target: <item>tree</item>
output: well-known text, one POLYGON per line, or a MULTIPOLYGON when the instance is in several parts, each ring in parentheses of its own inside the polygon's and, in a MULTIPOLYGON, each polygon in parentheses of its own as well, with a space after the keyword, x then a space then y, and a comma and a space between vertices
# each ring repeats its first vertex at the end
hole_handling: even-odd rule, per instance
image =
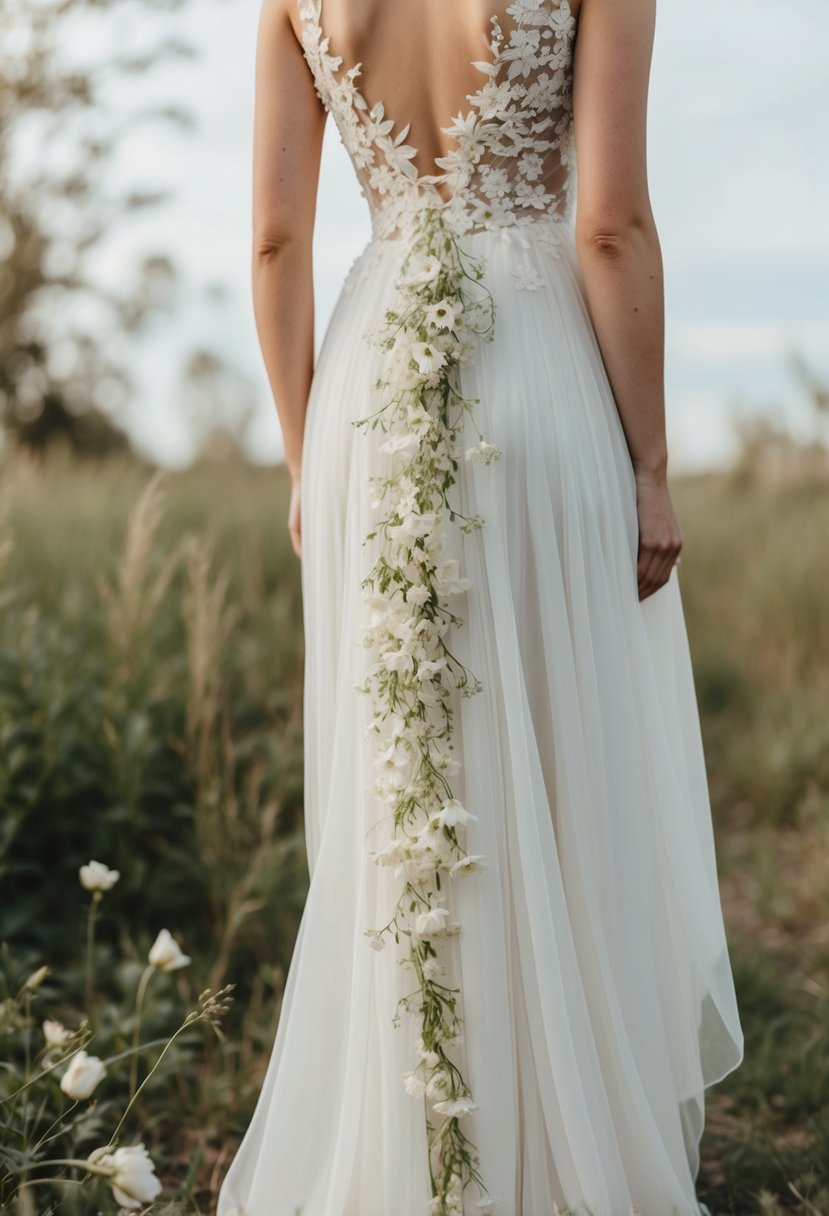
MULTIPOLYGON (((117 147, 137 122, 189 123, 189 116, 171 106, 144 109, 125 119, 108 111, 106 102, 117 79, 145 74, 164 62, 193 53, 182 40, 161 36, 149 52, 119 54, 105 62, 76 64, 66 49, 78 43, 80 22, 115 17, 131 0, 0 0, 0 373, 0 428, 19 444, 40 448, 61 435, 78 451, 101 452, 129 443, 117 420, 129 386, 129 376, 118 355, 119 338, 138 333, 151 314, 172 301, 177 280, 174 264, 163 254, 148 256, 116 291, 105 290, 91 280, 88 263, 93 251, 128 214, 157 203, 164 196, 155 190, 113 194, 106 179, 117 147)), ((170 14, 184 6, 187 0, 142 0, 143 9, 170 14)))

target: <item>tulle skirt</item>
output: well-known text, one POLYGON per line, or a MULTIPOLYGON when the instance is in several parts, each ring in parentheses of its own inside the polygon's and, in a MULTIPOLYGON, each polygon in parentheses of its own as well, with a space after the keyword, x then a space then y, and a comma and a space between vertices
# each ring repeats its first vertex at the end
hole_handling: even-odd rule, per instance
MULTIPOLYGON (((453 790, 477 818, 466 827, 466 850, 488 858, 488 868, 449 887, 448 899, 462 931, 449 941, 447 958, 462 994, 463 1070, 479 1108, 464 1120, 497 1216, 552 1216, 555 1206, 607 1216, 699 1216, 695 1185, 706 1089, 741 1063, 743 1042, 722 919, 704 758, 677 571, 663 588, 640 604, 636 580, 637 525, 633 476, 626 443, 586 304, 571 228, 561 223, 557 258, 529 226, 520 241, 489 232, 466 234, 462 245, 484 263, 496 306, 495 335, 463 370, 463 392, 476 398, 475 423, 504 453, 492 466, 461 462, 457 488, 465 513, 483 517, 483 529, 452 538, 470 584, 452 648, 484 686, 457 704, 454 736, 461 772, 453 790)), ((393 1026, 398 999, 413 986, 394 949, 370 950, 364 930, 386 923, 398 893, 393 876, 367 857, 380 811, 374 795, 368 700, 354 690, 366 675, 360 582, 368 571, 364 539, 374 522, 368 478, 378 469, 378 437, 353 427, 375 400, 382 355, 364 337, 381 327, 404 252, 402 241, 372 240, 349 274, 323 340, 308 406, 302 488, 305 673, 305 823, 311 883, 287 980, 276 1039, 255 1114, 220 1191, 218 1216, 426 1216, 431 1196, 424 1106, 402 1087, 421 1026, 407 1013, 393 1026)), ((466 1210, 480 1212, 471 1186, 466 1210)))

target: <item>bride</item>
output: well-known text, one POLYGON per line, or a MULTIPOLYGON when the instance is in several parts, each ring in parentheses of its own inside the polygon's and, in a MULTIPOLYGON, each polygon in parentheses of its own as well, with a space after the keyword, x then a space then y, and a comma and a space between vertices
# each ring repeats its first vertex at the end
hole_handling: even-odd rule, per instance
POLYGON ((683 537, 669 495, 664 415, 662 263, 646 178, 646 109, 656 0, 263 0, 257 55, 253 275, 258 332, 280 419, 292 488, 288 526, 302 569, 305 640, 305 823, 310 883, 266 1076, 251 1124, 220 1188, 218 1216, 554 1216, 697 1216, 706 1210, 695 1194, 706 1089, 739 1065, 744 1050, 720 905, 709 797, 677 570, 683 537), (336 124, 371 212, 372 235, 344 283, 315 362, 311 249, 322 138, 328 113, 336 124))

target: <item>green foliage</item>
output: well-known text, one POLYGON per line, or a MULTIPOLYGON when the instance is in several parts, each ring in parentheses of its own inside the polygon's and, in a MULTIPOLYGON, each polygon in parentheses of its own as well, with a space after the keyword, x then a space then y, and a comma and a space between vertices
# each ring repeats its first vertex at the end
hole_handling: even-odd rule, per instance
MULTIPOLYGON (((126 1013, 156 932, 167 926, 193 957, 192 967, 151 987, 142 1030, 149 1039, 169 1034, 195 992, 236 981, 238 998, 225 1020, 228 1035, 185 1038, 142 1102, 138 1124, 148 1146, 163 1145, 157 1164, 166 1187, 153 1212, 206 1211, 254 1106, 278 1018, 281 993, 307 887, 302 826, 301 678, 302 658, 299 570, 286 533, 288 483, 281 473, 228 463, 155 478, 137 462, 119 458, 83 471, 55 451, 44 463, 16 458, 0 471, 0 879, 0 937, 14 948, 2 964, 24 978, 44 962, 60 971, 60 988, 47 979, 40 991, 42 1013, 76 1025, 84 1007, 83 937, 86 898, 77 881, 78 867, 93 857, 121 870, 120 882, 105 898, 95 937, 99 1056, 129 1045, 132 1028, 126 1013)), ((709 1093, 698 1191, 715 1216, 825 1216, 829 1211, 829 1054, 825 1030, 829 1020, 829 883, 829 755, 825 708, 829 691, 829 618, 824 607, 829 480, 814 473, 768 477, 760 461, 736 473, 679 480, 673 488, 686 540, 681 576, 709 767, 725 915, 746 1039, 745 1064, 709 1093)))
MULTIPOLYGON (((194 1008, 182 1018, 180 1003, 166 994, 150 1003, 146 1000, 153 979, 177 968, 156 957, 138 970, 117 960, 109 960, 117 991, 114 1000, 97 1000, 94 983, 94 922, 103 893, 89 895, 87 950, 84 969, 87 979, 86 1015, 70 1014, 72 1025, 64 1025, 52 1011, 67 1009, 66 994, 50 979, 51 969, 45 965, 27 974, 5 943, 0 951, 0 1166, 0 1212, 15 1210, 17 1216, 35 1216, 47 1209, 82 1216, 119 1210, 117 1178, 112 1153, 121 1152, 147 1154, 142 1191, 128 1190, 131 1200, 149 1202, 162 1187, 141 1136, 152 1132, 158 1121, 147 1107, 148 1098, 159 1104, 171 1100, 178 1072, 198 1064, 200 1037, 192 1032, 203 1022, 220 1034, 220 1022, 230 1003, 230 985, 216 995, 204 990, 194 1008), (141 1038, 150 1021, 158 1027, 161 1038, 141 1038), (90 1076, 71 1075, 80 1060, 90 1076)), ((178 1190, 186 1198, 186 1181, 178 1190)))

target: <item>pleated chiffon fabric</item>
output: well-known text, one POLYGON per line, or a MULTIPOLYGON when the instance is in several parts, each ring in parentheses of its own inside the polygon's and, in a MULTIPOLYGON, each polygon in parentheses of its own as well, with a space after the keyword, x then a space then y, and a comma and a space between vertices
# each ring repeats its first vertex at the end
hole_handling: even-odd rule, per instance
MULTIPOLYGON (((466 1119, 496 1216, 552 1216, 556 1206, 599 1216, 699 1216, 695 1187, 706 1089, 740 1064, 743 1043, 720 905, 707 779, 678 576, 642 603, 636 585, 637 522, 633 474, 625 439, 586 304, 571 222, 556 223, 557 256, 551 256, 548 221, 513 232, 469 231, 463 247, 484 260, 496 307, 496 335, 463 370, 463 392, 478 399, 474 423, 504 454, 491 466, 461 462, 457 486, 462 509, 485 520, 481 531, 451 533, 454 551, 471 584, 451 647, 484 684, 481 693, 458 700, 453 744, 462 769, 454 793, 478 818, 467 826, 466 849, 489 859, 489 868, 446 889, 461 932, 446 941, 446 958, 461 992, 465 1036, 459 1052, 478 1107, 466 1119)), ((275 1043, 255 1114, 222 1186, 217 1216, 425 1216, 432 1198, 423 1104, 401 1086, 420 1028, 413 1016, 391 1017, 412 981, 394 949, 369 950, 364 930, 385 921, 397 895, 393 876, 367 858, 380 813, 371 787, 375 754, 368 732, 371 708, 354 690, 365 677, 361 583, 368 567, 364 541, 373 524, 368 480, 384 467, 379 434, 363 434, 353 425, 375 402, 383 355, 364 340, 382 325, 405 254, 405 241, 373 238, 349 275, 322 342, 309 401, 302 469, 303 589, 305 640, 305 823, 311 883, 287 980, 275 1043)))
POLYGON ((383 0, 374 20, 358 20, 348 0, 299 0, 302 47, 321 103, 333 114, 371 211, 373 236, 349 273, 323 338, 308 402, 302 466, 303 600, 305 638, 305 822, 310 886, 288 975, 273 1050, 255 1112, 219 1194, 218 1216, 657 1216, 706 1216, 695 1194, 706 1089, 740 1064, 743 1042, 721 911, 706 773, 678 576, 642 603, 638 600, 636 495, 630 455, 589 312, 574 236, 573 53, 577 22, 567 0, 493 0, 485 59, 470 59, 469 4, 441 9, 439 47, 422 5, 383 0), (429 776, 450 740, 458 767, 448 802, 468 809, 462 848, 487 866, 451 873, 445 825, 423 844, 445 787, 429 776), (378 736, 393 714, 378 710, 374 672, 401 672, 403 744, 392 748, 406 788, 400 798, 383 785, 378 736), (423 865, 429 908, 445 907, 410 939, 370 949, 423 865), (446 969, 463 1032, 403 1003, 416 988, 430 996, 423 960, 446 969), (411 454, 422 480, 388 537, 376 506, 411 454), (452 87, 467 100, 445 134, 451 149, 425 174, 410 128, 423 148, 444 146, 433 130, 452 87), (407 797, 420 818, 402 816, 404 865, 374 864, 407 797), (468 584, 444 641, 436 624, 457 580, 434 572, 452 559, 468 584), (467 532, 445 512, 439 487, 457 438, 451 507, 484 524, 467 532), (442 646, 482 684, 467 698, 441 673, 442 646), (494 304, 492 341, 477 338, 473 282, 494 304), (385 618, 404 623, 381 636, 401 653, 377 645, 365 582, 385 618), (441 716, 443 692, 452 697, 451 738, 424 735, 441 716), (483 438, 500 457, 478 463, 462 457, 483 438), (383 596, 372 574, 386 555, 394 570, 383 596), (390 417, 391 434, 354 425, 369 415, 390 417), (456 436, 448 402, 472 404, 456 436), (484 1193, 464 1158, 465 1144, 477 1153, 484 1193), (396 328, 395 353, 381 346, 390 315, 396 328), (357 89, 363 72, 375 95, 357 89))

